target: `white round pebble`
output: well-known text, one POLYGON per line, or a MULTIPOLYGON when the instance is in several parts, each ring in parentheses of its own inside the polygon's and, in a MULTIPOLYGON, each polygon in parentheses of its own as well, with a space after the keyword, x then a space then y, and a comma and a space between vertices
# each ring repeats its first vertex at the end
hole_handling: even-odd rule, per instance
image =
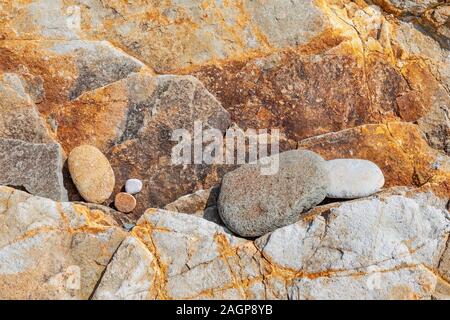
POLYGON ((383 173, 379 167, 374 163, 368 160, 352 159, 335 159, 327 162, 330 179, 330 184, 328 188, 328 198, 354 199, 369 196, 381 190, 384 185, 385 181, 383 173))
POLYGON ((142 189, 143 185, 141 181, 138 179, 130 179, 126 181, 125 188, 126 192, 130 194, 135 194, 139 193, 142 189))

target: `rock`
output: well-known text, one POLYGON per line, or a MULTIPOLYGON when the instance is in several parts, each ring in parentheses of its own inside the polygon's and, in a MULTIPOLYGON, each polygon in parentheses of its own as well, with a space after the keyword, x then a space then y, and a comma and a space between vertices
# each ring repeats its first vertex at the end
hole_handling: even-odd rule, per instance
POLYGON ((22 83, 17 75, 8 74, 3 74, 3 81, 0 80, 0 137, 2 138, 22 140, 27 142, 38 143, 45 143, 54 142, 47 129, 43 120, 40 116, 35 105, 23 88, 22 83))
POLYGON ((256 297, 252 292, 252 288, 247 288, 242 284, 246 281, 259 281, 261 260, 254 246, 251 242, 234 237, 224 228, 200 218, 194 216, 160 210, 150 209, 141 218, 131 234, 121 245, 104 275, 93 297, 98 300, 107 299, 196 299, 214 298, 221 299, 242 299, 246 297, 256 297))
POLYGON ((114 221, 100 210, 91 210, 81 204, 58 203, 48 199, 32 196, 20 191, 5 187, 0 187, 0 299, 89 299, 112 256, 126 235, 117 225, 114 221))
POLYGON ((94 299, 319 299, 428 299, 435 295, 440 280, 437 271, 450 229, 450 221, 442 204, 433 194, 407 189, 343 203, 336 203, 302 219, 296 223, 277 230, 254 241, 245 240, 231 235, 226 229, 196 216, 151 209, 144 214, 130 236, 122 243, 107 269, 94 295, 94 299))
POLYGON ((142 181, 138 179, 128 179, 125 184, 125 188, 126 192, 133 195, 139 193, 142 189, 142 185, 143 187, 142 181))
POLYGON ((136 205, 136 199, 131 195, 127 193, 122 192, 117 194, 116 193, 114 204, 117 210, 121 211, 119 212, 127 213, 131 212, 135 209, 136 205))
POLYGON ((223 179, 218 204, 219 212, 223 221, 231 230, 244 237, 256 237, 297 221, 302 213, 323 201, 326 195, 329 182, 328 174, 325 161, 313 152, 293 150, 279 154, 279 170, 275 175, 262 176, 260 164, 250 164, 241 166, 240 168, 225 175, 223 179))
POLYGON ((218 212, 217 203, 218 198, 220 191, 220 187, 214 187, 207 190, 200 190, 192 194, 187 195, 182 197, 171 203, 165 206, 164 209, 173 212, 177 212, 187 214, 192 214, 210 221, 223 226, 223 223, 218 212))
POLYGON ((22 187, 31 194, 53 199, 56 201, 67 201, 67 193, 64 187, 63 182, 62 170, 63 160, 62 150, 58 144, 50 144, 28 143, 23 141, 11 139, 4 139, 0 138, 0 185, 7 185, 17 187, 22 187))
POLYGON ((323 135, 303 140, 298 143, 299 148, 309 149, 319 154, 327 160, 342 158, 354 158, 372 161, 382 170, 386 180, 386 187, 399 186, 421 186, 428 183, 434 185, 434 192, 439 195, 446 196, 450 195, 450 158, 430 148, 419 129, 416 125, 405 123, 390 123, 379 125, 366 125, 343 131, 323 135))
POLYGON ((375 0, 374 2, 389 12, 398 13, 407 13, 417 15, 419 15, 428 9, 435 7, 443 2, 440 0, 405 0, 375 0))
POLYGON ((115 185, 115 178, 114 173, 108 160, 97 148, 87 145, 82 145, 72 150, 68 158, 68 164, 70 173, 73 181, 82 197, 88 202, 101 203, 108 199, 111 195, 115 185))
POLYGON ((330 179, 327 197, 329 198, 344 199, 350 199, 366 197, 371 195, 381 190, 385 182, 383 173, 377 165, 370 161, 357 159, 337 159, 326 162, 330 179))
POLYGON ((111 41, 127 52, 145 62, 159 73, 174 73, 175 70, 238 56, 254 55, 260 52, 269 52, 277 48, 302 44, 326 30, 329 25, 326 17, 313 0, 299 1, 280 0, 269 4, 261 1, 243 2, 233 0, 228 3, 200 3, 190 2, 164 3, 140 3, 139 8, 131 8, 127 2, 119 1, 104 6, 94 0, 87 0, 81 5, 77 0, 41 0, 36 3, 12 3, 5 7, 0 30, 0 38, 17 40, 22 39, 96 39, 100 38, 111 41), (158 39, 150 43, 148 39, 158 39))
MULTIPOLYGON (((172 165, 171 160, 172 148, 178 143, 171 140, 173 131, 177 129, 185 129, 192 135, 194 131, 194 121, 201 121, 205 129, 214 128, 224 132, 231 124, 230 116, 196 78, 189 76, 156 76, 146 73, 130 75, 125 79, 104 87, 88 92, 71 102, 60 107, 59 112, 55 117, 58 123, 58 139, 67 152, 81 144, 89 144, 97 147, 107 156, 114 170, 117 182, 114 193, 118 193, 129 178, 134 177, 144 182, 142 191, 136 195, 137 207, 130 215, 137 220, 148 207, 162 207, 187 194, 219 184, 221 174, 217 166, 201 165, 172 165)), ((108 203, 112 203, 114 199, 109 199, 108 203)))
POLYGON ((37 96, 39 113, 48 121, 55 121, 52 114, 58 111, 61 105, 80 96, 84 92, 93 90, 124 78, 130 74, 145 69, 144 64, 105 41, 76 40, 72 41, 53 40, 25 41, 14 41, 2 40, 0 44, 0 71, 19 74, 25 79, 27 91, 31 97, 37 96), (37 91, 39 86, 43 87, 37 91))

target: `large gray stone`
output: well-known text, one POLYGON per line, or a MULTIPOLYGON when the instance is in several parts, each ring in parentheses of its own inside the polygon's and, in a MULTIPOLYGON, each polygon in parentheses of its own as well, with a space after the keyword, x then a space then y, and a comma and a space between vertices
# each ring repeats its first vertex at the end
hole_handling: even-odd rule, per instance
POLYGON ((326 195, 329 181, 326 163, 320 156, 312 152, 303 150, 294 150, 279 154, 279 171, 272 175, 261 175, 262 164, 247 164, 225 175, 222 184, 218 204, 219 212, 223 221, 231 230, 244 237, 256 237, 292 223, 298 220, 301 213, 323 201, 326 195))
POLYGON ((12 139, 0 139, 0 185, 7 185, 25 188, 30 194, 46 197, 58 201, 63 201, 67 200, 67 193, 64 187, 62 172, 63 158, 61 149, 58 144, 48 144, 28 143, 23 141, 12 139))

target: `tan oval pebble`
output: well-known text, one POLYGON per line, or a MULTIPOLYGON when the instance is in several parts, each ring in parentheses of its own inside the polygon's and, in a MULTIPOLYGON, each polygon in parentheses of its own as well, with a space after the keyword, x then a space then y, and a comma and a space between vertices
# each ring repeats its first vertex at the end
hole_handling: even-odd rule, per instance
POLYGON ((110 197, 113 191, 115 183, 115 178, 113 170, 108 160, 98 148, 88 145, 82 145, 72 150, 68 158, 68 164, 70 173, 73 181, 79 193, 86 201, 94 203, 102 203, 110 197))
POLYGON ((134 210, 136 206, 136 199, 131 195, 127 193, 121 192, 123 193, 118 193, 115 197, 115 203, 114 203, 117 210, 124 213, 128 213, 134 210))

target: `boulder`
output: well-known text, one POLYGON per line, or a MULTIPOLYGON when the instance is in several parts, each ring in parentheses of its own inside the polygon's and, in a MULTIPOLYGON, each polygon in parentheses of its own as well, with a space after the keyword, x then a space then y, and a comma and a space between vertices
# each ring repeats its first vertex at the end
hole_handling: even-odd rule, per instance
POLYGON ((379 124, 366 125, 334 133, 327 134, 303 140, 298 143, 298 147, 311 150, 319 154, 327 160, 343 158, 364 159, 374 162, 384 174, 386 182, 386 187, 399 186, 414 186, 418 187, 428 183, 433 184, 436 193, 444 197, 450 197, 450 158, 430 147, 425 140, 421 131, 416 125, 405 123, 389 123, 377 125, 379 124))
POLYGON ((219 213, 225 225, 240 236, 247 237, 256 237, 292 223, 298 220, 301 214, 323 201, 326 196, 329 183, 328 173, 325 161, 314 152, 294 150, 285 152, 270 158, 279 163, 279 170, 273 175, 262 175, 262 164, 249 164, 241 166, 240 168, 225 175, 222 182, 218 204, 219 213))

